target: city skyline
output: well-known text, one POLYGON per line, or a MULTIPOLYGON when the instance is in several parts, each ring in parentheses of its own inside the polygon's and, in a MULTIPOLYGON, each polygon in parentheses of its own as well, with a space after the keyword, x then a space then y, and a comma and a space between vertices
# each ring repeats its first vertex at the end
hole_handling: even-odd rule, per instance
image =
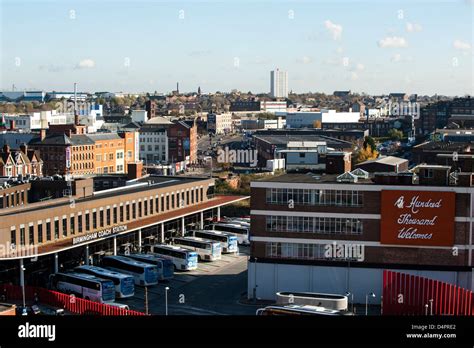
POLYGON ((269 93, 269 71, 279 68, 289 73, 288 90, 296 93, 315 92, 331 93, 335 90, 351 90, 358 93, 385 94, 396 91, 432 95, 472 95, 473 87, 472 68, 472 1, 426 3, 422 1, 392 1, 382 4, 371 1, 319 1, 315 3, 281 1, 270 5, 265 1, 254 3, 249 7, 233 1, 220 2, 174 3, 155 1, 126 2, 122 1, 105 1, 100 3, 47 1, 31 2, 2 0, 0 7, 2 22, 2 41, 0 89, 9 91, 13 83, 18 90, 71 90, 74 82, 78 83, 80 91, 171 92, 178 81, 183 92, 197 91, 199 85, 204 93, 236 89, 244 92, 269 93))

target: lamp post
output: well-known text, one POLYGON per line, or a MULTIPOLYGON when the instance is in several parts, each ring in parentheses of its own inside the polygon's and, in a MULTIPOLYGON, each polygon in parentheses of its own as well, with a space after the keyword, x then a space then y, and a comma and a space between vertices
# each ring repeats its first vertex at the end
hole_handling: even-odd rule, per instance
POLYGON ((433 301, 435 300, 431 299, 429 300, 430 304, 430 314, 432 317, 433 313, 433 301))
POLYGON ((368 302, 369 296, 373 298, 374 298, 377 296, 372 292, 368 294, 366 294, 366 307, 365 314, 367 317, 368 313, 368 302))
POLYGON ((21 259, 21 263, 20 268, 21 266, 22 286, 22 298, 23 302, 22 315, 25 316, 27 315, 26 303, 25 294, 25 288, 24 273, 26 269, 25 268, 23 264, 23 259, 21 259))
POLYGON ((257 301, 257 260, 258 260, 255 256, 254 261, 254 283, 253 296, 253 300, 255 304, 257 301))
POLYGON ((165 287, 165 314, 167 317, 168 313, 168 295, 169 287, 165 287))
POLYGON ((351 311, 354 312, 354 294, 348 291, 349 292, 346 292, 345 296, 349 297, 350 295, 351 297, 351 304, 350 302, 351 311))

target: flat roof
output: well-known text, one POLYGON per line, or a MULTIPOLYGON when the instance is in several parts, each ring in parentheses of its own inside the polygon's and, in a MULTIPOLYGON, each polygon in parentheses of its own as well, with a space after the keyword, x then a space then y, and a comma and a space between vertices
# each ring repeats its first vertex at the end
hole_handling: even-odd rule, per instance
MULTIPOLYGON (((72 245, 72 242, 75 237, 85 236, 89 234, 97 232, 97 231, 87 232, 89 233, 76 234, 64 240, 60 239, 55 243, 39 246, 37 255, 40 256, 67 250, 86 245, 96 242, 101 241, 114 236, 119 236, 134 232, 140 229, 150 227, 159 223, 163 223, 211 209, 238 202, 250 198, 250 196, 242 196, 218 195, 205 202, 182 208, 176 209, 141 219, 137 219, 132 221, 114 225, 117 226, 121 226, 126 225, 127 229, 123 232, 115 234, 111 236, 92 240, 87 242, 80 243, 72 245)), ((34 256, 30 254, 31 255, 18 255, 7 257, 0 257, 0 260, 4 260, 26 258, 30 258, 34 256)))
MULTIPOLYGON (((211 178, 199 177, 187 177, 165 176, 151 176, 140 178, 135 185, 118 187, 99 191, 94 191, 94 195, 83 198, 75 198, 76 203, 79 203, 91 201, 98 199, 113 197, 119 194, 127 194, 141 192, 145 192, 153 189, 173 186, 174 185, 207 180, 211 178)), ((25 206, 8 208, 8 209, 0 209, 0 216, 5 216, 17 214, 20 210, 22 212, 31 212, 44 209, 49 209, 70 204, 69 197, 62 197, 52 200, 32 203, 25 206)))

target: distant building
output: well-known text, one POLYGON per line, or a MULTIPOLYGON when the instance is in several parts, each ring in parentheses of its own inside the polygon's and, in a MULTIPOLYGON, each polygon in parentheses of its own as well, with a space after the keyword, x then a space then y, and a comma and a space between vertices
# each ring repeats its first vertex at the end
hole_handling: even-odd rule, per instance
POLYGON ((5 91, 0 93, 0 102, 18 102, 25 101, 23 102, 31 101, 45 102, 46 92, 42 91, 5 91))
POLYGON ((404 172, 408 171, 409 165, 409 161, 405 159, 392 156, 383 156, 385 157, 380 157, 372 160, 368 160, 355 165, 356 168, 360 168, 370 173, 381 172, 391 172, 395 173, 404 172))
POLYGON ((10 146, 5 144, 0 150, 0 176, 6 176, 15 177, 21 175, 23 176, 27 175, 42 176, 43 172, 42 173, 43 162, 40 157, 39 152, 28 148, 27 144, 22 144, 19 149, 11 149, 10 146))
POLYGON ((351 93, 351 91, 349 90, 345 91, 334 91, 333 94, 334 96, 343 98, 348 97, 351 93))
POLYGON ((197 162, 197 125, 195 119, 190 120, 173 120, 171 125, 170 125, 167 133, 168 139, 168 158, 173 162, 179 162, 184 161, 188 164, 197 162))
POLYGON ((259 101, 254 101, 238 100, 240 101, 231 102, 230 108, 229 111, 232 112, 246 112, 244 111, 253 112, 257 112, 261 110, 261 102, 259 101))
POLYGON ((275 113, 279 112, 284 113, 287 111, 287 102, 285 101, 261 101, 260 104, 260 108, 261 112, 275 113))
POLYGON ((286 118, 286 124, 288 128, 301 128, 305 127, 310 128, 315 128, 316 123, 318 122, 322 124, 327 123, 343 123, 358 122, 360 118, 359 112, 337 112, 334 110, 322 110, 319 112, 297 112, 287 113, 286 118))
POLYGON ((216 134, 222 134, 227 133, 232 131, 232 113, 208 113, 207 118, 207 128, 209 132, 216 134))
POLYGON ((288 73, 277 69, 270 72, 270 93, 273 98, 288 98, 288 73))
POLYGON ((132 110, 131 116, 132 120, 132 122, 141 122, 143 123, 147 121, 148 119, 148 112, 145 110, 132 110))

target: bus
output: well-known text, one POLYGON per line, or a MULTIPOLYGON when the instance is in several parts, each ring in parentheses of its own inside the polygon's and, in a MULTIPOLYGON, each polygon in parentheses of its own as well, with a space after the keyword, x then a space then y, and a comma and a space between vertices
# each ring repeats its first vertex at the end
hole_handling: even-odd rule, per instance
POLYGON ((177 246, 175 246, 164 244, 155 244, 153 245, 149 245, 148 247, 151 253, 155 254, 162 257, 169 258, 173 261, 174 266, 176 271, 177 270, 185 271, 197 269, 198 261, 198 254, 194 251, 177 246))
POLYGON ((220 242, 215 241, 197 237, 179 237, 173 239, 174 244, 180 246, 196 251, 200 260, 213 261, 221 259, 221 253, 222 251, 220 242))
POLYGON ((190 231, 193 236, 210 240, 217 241, 221 243, 222 253, 236 253, 239 251, 238 246, 238 240, 236 236, 232 234, 219 231, 211 230, 196 230, 190 231))
POLYGON ((142 262, 152 264, 157 266, 158 272, 158 280, 165 280, 172 279, 174 275, 174 264, 172 260, 168 258, 161 257, 156 254, 127 254, 126 257, 142 262))
POLYGON ((338 316, 353 315, 352 312, 330 309, 323 307, 314 306, 308 305, 290 305, 288 306, 268 306, 264 308, 261 308, 256 311, 256 315, 260 316, 261 315, 273 316, 286 315, 311 315, 334 316, 338 316))
POLYGON ((103 268, 95 266, 83 265, 75 268, 75 272, 82 273, 93 275, 101 278, 106 279, 113 281, 115 288, 116 298, 125 298, 134 296, 135 287, 134 282, 134 278, 129 275, 116 272, 103 268))
POLYGON ((249 228, 241 225, 236 224, 224 223, 215 223, 211 225, 211 229, 219 231, 226 232, 233 234, 238 237, 238 243, 242 245, 250 245, 249 238, 249 228))
POLYGON ((240 217, 224 217, 223 221, 227 221, 231 222, 231 221, 235 222, 242 223, 250 224, 250 218, 240 217))
POLYGON ((222 223, 223 223, 239 225, 248 228, 250 228, 250 222, 239 220, 241 219, 235 218, 228 218, 219 222, 222 223))
POLYGON ((67 273, 58 273, 50 275, 50 285, 52 289, 68 294, 72 294, 78 297, 88 300, 102 303, 116 300, 115 299, 115 285, 111 280, 100 278, 92 275, 73 272, 69 272, 67 273))
POLYGON ((116 272, 128 274, 134 277, 135 283, 136 285, 145 286, 155 285, 158 284, 158 270, 156 266, 146 263, 141 262, 122 256, 105 256, 102 260, 102 266, 110 270, 116 271, 116 272))

